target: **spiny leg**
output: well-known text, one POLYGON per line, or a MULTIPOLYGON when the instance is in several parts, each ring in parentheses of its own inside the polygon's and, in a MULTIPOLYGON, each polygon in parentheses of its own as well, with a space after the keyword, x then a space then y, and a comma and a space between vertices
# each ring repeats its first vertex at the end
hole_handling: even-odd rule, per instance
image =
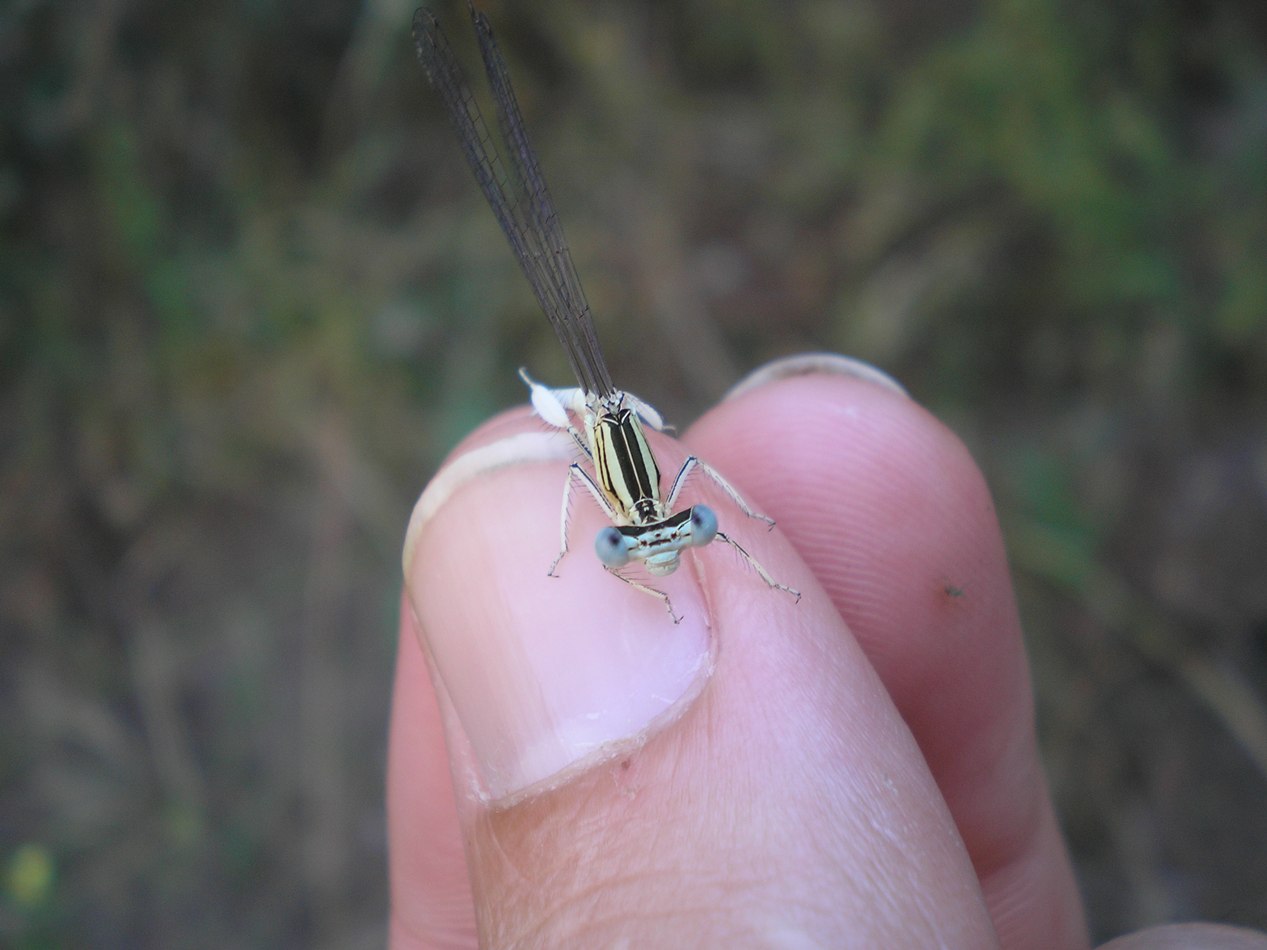
POLYGON ((750 508, 734 487, 714 469, 694 456, 689 456, 683 464, 672 484, 665 506, 673 510, 678 495, 692 469, 698 467, 715 482, 748 517, 766 522, 771 528, 775 523, 773 519, 750 508))
POLYGON ((568 535, 568 526, 570 510, 570 503, 573 480, 578 479, 590 492, 610 520, 616 521, 617 516, 610 503, 602 493, 600 488, 578 463, 573 462, 570 466, 563 493, 561 515, 561 549, 547 572, 548 576, 557 576, 554 570, 569 550, 568 535))
POLYGON ((662 602, 669 614, 674 625, 680 623, 682 618, 675 614, 668 594, 644 584, 626 576, 611 568, 604 566, 604 570, 633 588, 658 599, 662 602))
POLYGON ((592 459, 592 454, 590 449, 578 430, 573 426, 569 424, 567 431, 581 451, 585 457, 592 459))
POLYGON ((799 591, 787 585, 777 582, 762 565, 739 544, 723 532, 718 531, 715 537, 733 547, 740 555, 759 575, 771 588, 784 591, 794 596, 798 604, 801 596, 799 591))

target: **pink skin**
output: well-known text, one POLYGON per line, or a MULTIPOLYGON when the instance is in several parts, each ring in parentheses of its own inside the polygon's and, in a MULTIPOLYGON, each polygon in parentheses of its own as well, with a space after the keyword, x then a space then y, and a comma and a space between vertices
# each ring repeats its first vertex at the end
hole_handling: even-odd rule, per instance
MULTIPOLYGON (((501 603, 535 603, 533 590, 550 583, 569 606, 564 616, 475 614, 491 623, 584 624, 587 638, 605 635, 599 619, 616 604, 659 627, 671 627, 659 603, 587 568, 595 520, 583 518, 557 581, 545 578, 553 538, 499 537, 497 527, 528 506, 556 531, 563 466, 531 464, 498 471, 457 492, 419 536, 403 607, 388 778, 393 947, 493 945, 720 945, 923 946, 1086 947, 1082 910, 1035 746, 1031 688, 1003 546, 985 482, 960 442, 917 404, 880 386, 842 376, 814 375, 767 384, 713 409, 661 458, 661 468, 672 472, 688 449, 711 463, 779 526, 774 532, 711 498, 724 528, 750 547, 774 577, 803 591, 801 604, 767 586, 719 544, 684 556, 681 612, 712 621, 716 669, 679 718, 656 726, 646 744, 509 807, 490 808, 470 792, 473 755, 447 692, 436 693, 420 643, 423 629, 466 642, 470 606, 492 580, 528 586, 487 596, 501 603), (541 560, 537 573, 513 569, 531 556, 541 560), (455 584, 452 562, 472 566, 455 584)), ((518 410, 482 426, 456 452, 541 426, 518 410)))

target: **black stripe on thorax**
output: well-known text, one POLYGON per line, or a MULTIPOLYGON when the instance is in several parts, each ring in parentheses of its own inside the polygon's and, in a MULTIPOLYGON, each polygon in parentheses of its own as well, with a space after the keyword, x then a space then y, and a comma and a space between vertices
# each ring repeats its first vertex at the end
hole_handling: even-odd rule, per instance
POLYGON ((691 520, 693 512, 693 508, 686 508, 659 522, 647 525, 617 526, 617 530, 623 535, 637 538, 645 534, 650 530, 661 530, 668 529, 674 531, 681 528, 683 524, 691 520))
POLYGON ((598 453, 595 461, 601 485, 615 500, 621 500, 627 494, 634 510, 645 517, 658 504, 660 474, 635 413, 630 408, 623 408, 615 413, 604 413, 597 419, 598 441, 607 449, 598 453))

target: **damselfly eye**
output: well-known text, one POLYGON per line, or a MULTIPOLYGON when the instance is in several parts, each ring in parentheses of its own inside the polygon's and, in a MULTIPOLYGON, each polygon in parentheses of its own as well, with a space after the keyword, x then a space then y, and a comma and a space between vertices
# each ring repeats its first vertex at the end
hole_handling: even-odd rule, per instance
POLYGON ((630 560, 629 549, 625 536, 614 527, 609 526, 599 531, 595 541, 595 548, 600 562, 608 568, 618 568, 627 564, 630 560))
POLYGON ((692 529, 691 546, 705 546, 714 539, 718 531, 718 521, 715 513, 706 505, 697 505, 692 508, 691 521, 692 529))

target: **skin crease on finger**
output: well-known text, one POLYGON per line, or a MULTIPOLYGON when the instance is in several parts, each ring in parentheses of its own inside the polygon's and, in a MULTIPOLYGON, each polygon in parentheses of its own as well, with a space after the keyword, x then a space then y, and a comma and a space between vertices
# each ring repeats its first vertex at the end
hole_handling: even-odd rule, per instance
MULTIPOLYGON (((392 929, 390 945, 396 948, 475 947, 477 943, 470 886, 463 858, 451 784, 443 763, 444 754, 435 699, 431 695, 423 659, 406 607, 402 613, 405 623, 398 666, 392 739, 393 752, 389 786, 389 813, 392 819, 392 929)), ((1212 950, 1265 950, 1267 939, 1262 933, 1222 925, 1184 924, 1159 927, 1122 937, 1105 946, 1118 950, 1179 950, 1183 948, 1208 948, 1212 950)))
POLYGON ((954 945, 990 946, 993 939, 965 857, 908 737, 863 666, 848 676, 856 702, 837 705, 815 693, 843 671, 828 669, 819 681, 760 655, 756 674, 739 660, 730 670, 724 652, 710 687, 681 722, 652 739, 643 750, 543 796, 499 812, 464 806, 483 939, 490 945, 591 945, 622 935, 656 944, 707 945, 784 942, 796 934, 809 945, 895 946, 921 932, 923 946, 955 933, 954 945), (779 700, 785 676, 795 676, 806 689, 790 704, 779 700), (768 709, 755 717, 727 708, 736 699, 768 709), (842 742, 836 716, 855 720, 854 740, 842 742), (781 731, 796 725, 799 736, 781 731))

